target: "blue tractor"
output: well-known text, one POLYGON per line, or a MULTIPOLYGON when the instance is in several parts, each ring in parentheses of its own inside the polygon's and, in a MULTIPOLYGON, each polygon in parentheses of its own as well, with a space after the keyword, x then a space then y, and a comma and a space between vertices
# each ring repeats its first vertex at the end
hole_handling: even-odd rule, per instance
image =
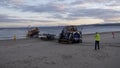
POLYGON ((82 43, 82 32, 77 30, 77 27, 75 26, 66 26, 66 28, 65 26, 59 36, 58 42, 61 43, 82 43))

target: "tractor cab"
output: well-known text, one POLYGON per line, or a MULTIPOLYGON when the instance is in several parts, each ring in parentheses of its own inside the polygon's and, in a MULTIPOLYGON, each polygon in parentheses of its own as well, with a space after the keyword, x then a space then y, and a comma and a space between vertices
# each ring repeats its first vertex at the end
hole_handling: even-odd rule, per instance
POLYGON ((36 26, 36 28, 32 28, 32 29, 28 31, 27 36, 27 37, 32 38, 38 38, 39 34, 39 30, 36 26))
POLYGON ((77 27, 75 26, 68 26, 64 27, 59 36, 58 42, 61 43, 82 43, 82 32, 77 30, 77 27))

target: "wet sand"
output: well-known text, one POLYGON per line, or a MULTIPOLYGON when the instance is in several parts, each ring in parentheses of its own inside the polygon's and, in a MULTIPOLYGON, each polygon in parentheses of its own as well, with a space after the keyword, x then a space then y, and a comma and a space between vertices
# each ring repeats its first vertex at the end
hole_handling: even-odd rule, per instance
POLYGON ((61 44, 56 41, 57 40, 51 41, 43 41, 39 39, 20 39, 15 41, 13 40, 8 40, 0 41, 0 68, 120 68, 120 32, 115 32, 115 38, 112 38, 112 33, 110 32, 106 32, 108 33, 101 33, 100 50, 95 51, 94 48, 94 35, 92 34, 87 35, 83 35, 83 43, 75 44, 61 44))

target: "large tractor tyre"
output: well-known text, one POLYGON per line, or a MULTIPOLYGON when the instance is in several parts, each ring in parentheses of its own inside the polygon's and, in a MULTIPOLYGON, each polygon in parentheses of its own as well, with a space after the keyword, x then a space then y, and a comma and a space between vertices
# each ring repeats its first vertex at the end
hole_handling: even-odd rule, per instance
POLYGON ((58 41, 58 43, 61 43, 62 42, 60 38, 58 41))
POLYGON ((72 44, 74 42, 72 40, 68 40, 68 44, 72 44))
POLYGON ((81 43, 82 43, 82 40, 78 41, 81 43))

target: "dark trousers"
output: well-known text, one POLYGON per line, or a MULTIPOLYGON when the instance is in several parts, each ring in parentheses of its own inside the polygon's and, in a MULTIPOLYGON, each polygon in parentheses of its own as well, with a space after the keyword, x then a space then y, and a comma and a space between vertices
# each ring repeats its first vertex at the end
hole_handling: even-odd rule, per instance
POLYGON ((101 49, 99 47, 99 41, 95 41, 95 50, 97 49, 101 49))

